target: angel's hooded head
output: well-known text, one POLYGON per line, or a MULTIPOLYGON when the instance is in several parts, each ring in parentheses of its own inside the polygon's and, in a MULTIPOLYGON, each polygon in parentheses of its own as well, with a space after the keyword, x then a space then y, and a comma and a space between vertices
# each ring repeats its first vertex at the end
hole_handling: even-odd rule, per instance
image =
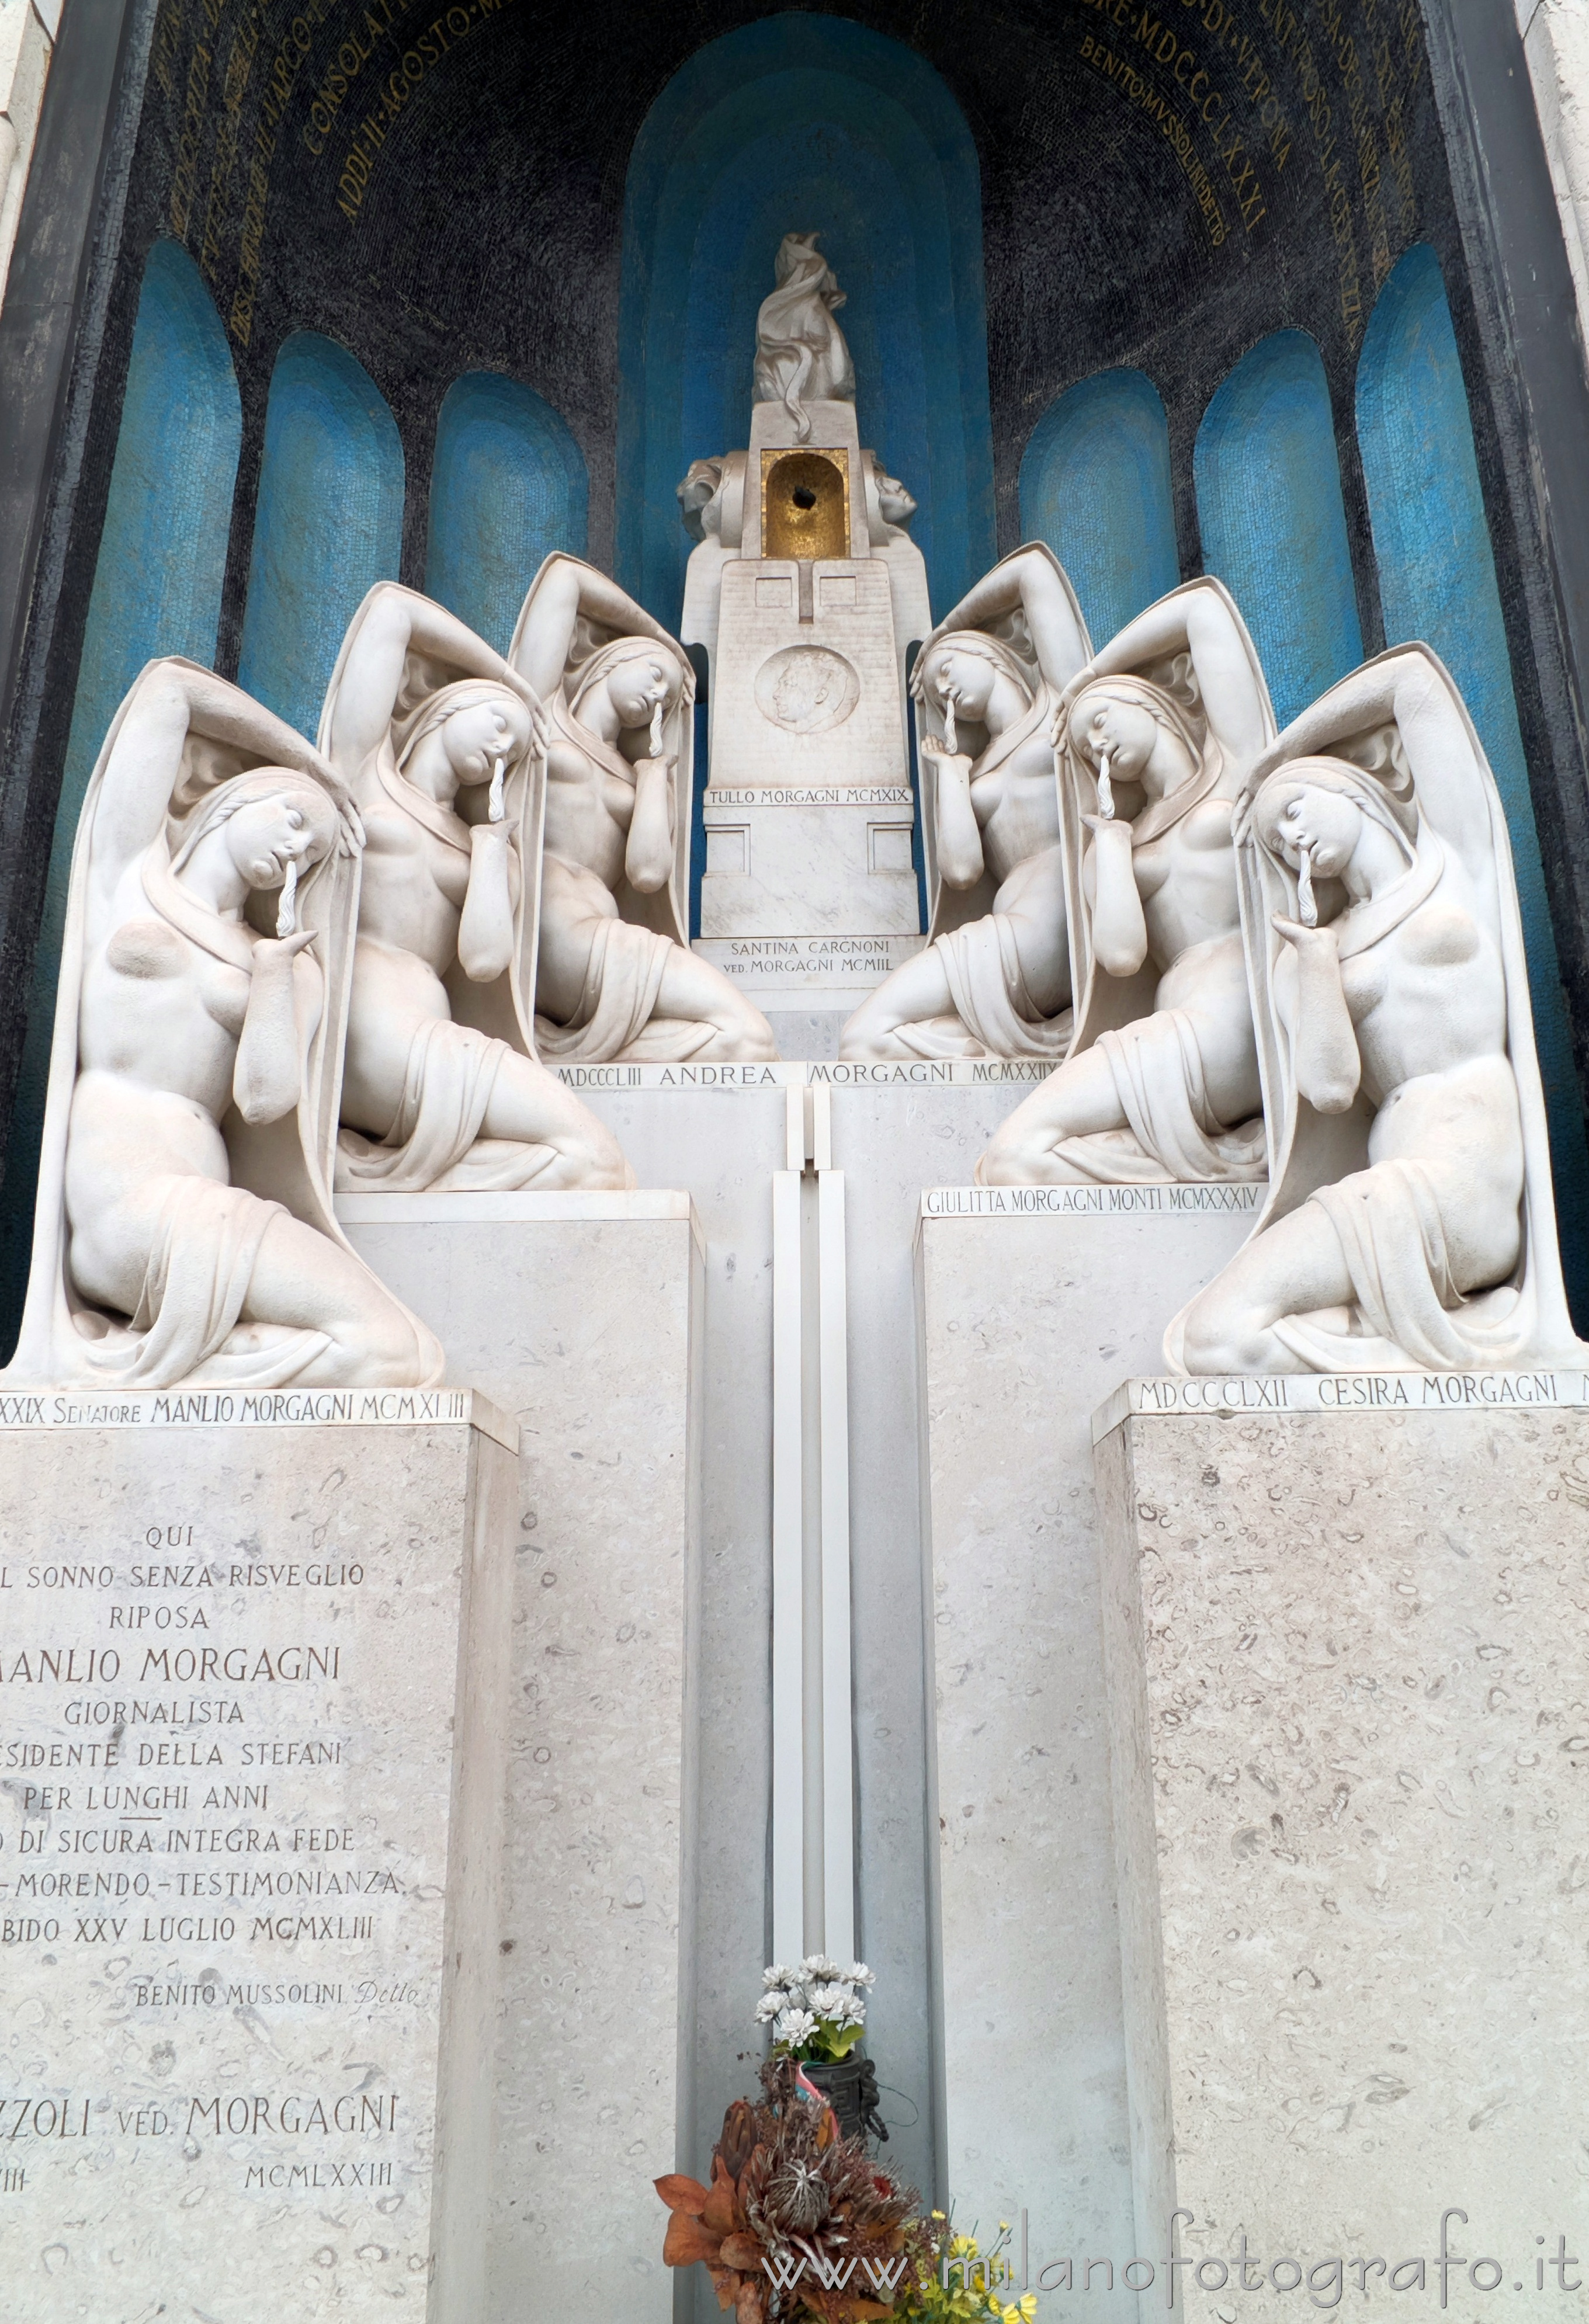
POLYGON ((473 679, 454 682, 428 696, 393 728, 393 746, 399 770, 405 768, 422 741, 439 732, 451 771, 462 786, 489 782, 498 763, 511 770, 529 748, 531 730, 531 713, 521 696, 499 681, 473 679))
POLYGON ((1266 779, 1253 799, 1251 825, 1260 844, 1273 856, 1299 870, 1305 852, 1313 877, 1339 877, 1355 852, 1364 818, 1389 833, 1410 866, 1417 853, 1419 817, 1410 784, 1394 784, 1343 760, 1316 755, 1289 761, 1266 779))
POLYGON ((252 890, 267 890, 282 886, 291 864, 296 864, 295 884, 337 850, 343 819, 332 796, 309 775, 287 768, 260 767, 217 785, 186 815, 168 821, 167 838, 173 873, 180 872, 203 841, 224 829, 226 846, 234 864, 252 890))
POLYGON ((680 700, 692 695, 694 683, 677 656, 663 641, 629 635, 603 647, 580 667, 568 684, 568 708, 577 717, 586 698, 598 687, 604 689, 622 730, 651 727, 652 755, 661 754, 662 724, 680 700))

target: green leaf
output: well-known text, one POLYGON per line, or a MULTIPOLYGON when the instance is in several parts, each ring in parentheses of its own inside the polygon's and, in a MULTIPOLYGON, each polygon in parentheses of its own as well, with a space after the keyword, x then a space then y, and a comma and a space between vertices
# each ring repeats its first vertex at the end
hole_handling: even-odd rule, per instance
POLYGON ((818 2036, 827 2058, 835 2062, 844 2060, 864 2035, 864 2027, 853 2024, 841 2030, 831 2020, 820 2022, 818 2036))

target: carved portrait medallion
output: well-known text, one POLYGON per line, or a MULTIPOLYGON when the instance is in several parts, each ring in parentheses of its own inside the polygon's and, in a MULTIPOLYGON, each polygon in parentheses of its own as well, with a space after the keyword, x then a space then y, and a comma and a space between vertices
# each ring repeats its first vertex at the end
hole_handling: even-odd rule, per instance
POLYGON ((771 654, 757 674, 754 689, 756 702, 764 716, 789 733, 802 734, 818 733, 834 728, 851 715, 860 696, 859 674, 844 657, 826 647, 799 644, 771 654))

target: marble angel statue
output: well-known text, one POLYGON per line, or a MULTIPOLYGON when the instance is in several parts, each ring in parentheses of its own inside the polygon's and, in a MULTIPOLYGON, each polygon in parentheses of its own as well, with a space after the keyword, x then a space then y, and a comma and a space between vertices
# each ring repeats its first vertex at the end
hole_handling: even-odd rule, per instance
POLYGON ((535 1038, 540 1055, 560 1060, 769 1060, 777 1055, 771 1026, 719 971, 689 950, 688 908, 694 674, 682 649, 606 576, 573 557, 554 553, 539 570, 522 611, 509 654, 514 669, 546 708, 544 843, 535 988, 535 1038))
POLYGON ((1505 820, 1490 768, 1453 679, 1421 643, 1386 652, 1330 689, 1257 759, 1237 807, 1244 917, 1274 1157, 1270 1197, 1249 1241, 1170 1326, 1165 1350, 1174 1369, 1196 1372, 1501 1369, 1584 1358, 1566 1311, 1557 1243, 1544 1104, 1534 1046, 1520 922, 1505 820))
POLYGON ((280 720, 234 687, 183 659, 149 663, 115 715, 88 788, 74 848, 51 1064, 29 1289, 11 1381, 133 1389, 211 1383, 248 1388, 429 1385, 442 1377, 441 1348, 352 1251, 332 1217, 330 1182, 362 840, 357 810, 334 769, 280 720))
POLYGON ((827 261, 817 249, 818 234, 785 234, 775 259, 775 289, 762 302, 758 313, 753 393, 756 402, 781 401, 795 423, 798 442, 809 440, 812 424, 805 405, 811 401, 855 401, 855 377, 850 351, 834 314, 846 301, 827 261))
POLYGON ((1216 579, 1187 583, 1138 615, 1068 681, 1057 717, 1073 973, 1078 1001, 1074 1041, 1064 1064, 1004 1122, 976 1168, 982 1184, 1262 1179, 1267 1172, 1260 1080, 1242 941, 1232 824, 1233 802, 1252 761, 1276 731, 1258 655, 1233 602, 1216 579))
POLYGON ((1019 549, 990 571, 932 632, 915 664, 911 686, 919 706, 923 817, 931 904, 931 943, 892 973, 845 1024, 841 1057, 1063 1057, 1072 1035, 1065 877, 1051 730, 1063 690, 1091 650, 1086 627, 1068 578, 1046 546, 1019 549))
POLYGON ((540 742, 533 697, 500 656, 446 609, 393 582, 373 587, 350 624, 321 711, 319 745, 357 799, 367 835, 347 1034, 336 1184, 345 1191, 506 1190, 629 1186, 633 1179, 611 1132, 535 1057, 528 1019, 535 954, 540 742))

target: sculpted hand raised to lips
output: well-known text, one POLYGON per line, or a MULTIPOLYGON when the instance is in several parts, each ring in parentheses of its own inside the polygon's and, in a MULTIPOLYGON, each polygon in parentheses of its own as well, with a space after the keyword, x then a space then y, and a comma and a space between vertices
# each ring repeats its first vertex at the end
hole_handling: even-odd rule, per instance
POLYGON ((345 967, 352 944, 359 819, 330 768, 268 712, 210 674, 175 659, 150 664, 121 708, 88 789, 74 863, 29 1304, 12 1376, 162 1387, 189 1380, 257 1386, 420 1386, 440 1375, 440 1349, 350 1251, 330 1212, 328 1044, 340 1046, 345 967), (275 936, 261 934, 247 914, 257 892, 280 894, 275 936))
POLYGON ((500 657, 448 611, 394 583, 372 590, 349 628, 322 714, 322 740, 358 796, 368 830, 343 1088, 337 1185, 389 1191, 555 1189, 632 1184, 616 1139, 531 1054, 528 1032, 535 864, 520 852, 540 829, 530 776, 549 739, 544 715, 500 657), (460 1023, 453 1009, 459 977, 483 997, 459 1004, 460 1023))
POLYGON ((1243 771, 1273 728, 1261 668, 1234 604, 1216 581, 1187 584, 1135 618, 1069 680, 1054 718, 1071 842, 1068 899, 1085 981, 1073 1046, 1054 1075, 1003 1123, 976 1168, 984 1184, 1258 1179, 1265 1168, 1260 1080, 1242 939, 1231 807, 1243 771))
POLYGON ((1278 767, 1259 760, 1242 856, 1254 946, 1253 988, 1265 1031, 1279 1171, 1254 1237, 1170 1325, 1164 1343, 1171 1365, 1195 1373, 1458 1370, 1538 1360, 1541 1348, 1575 1346, 1563 1297, 1550 1210, 1543 1107, 1529 1045, 1526 971, 1499 798, 1450 678, 1424 646, 1387 653, 1335 687, 1277 742, 1278 767))
POLYGON ((912 678, 922 759, 932 778, 928 792, 932 941, 928 950, 902 964, 847 1021, 841 1038, 841 1057, 1062 1056, 1069 1037, 1069 965, 1052 726, 1063 686, 1086 656, 1086 635, 1069 582, 1049 551, 1031 544, 1002 561, 945 617, 918 658, 912 678))
POLYGON ((687 857, 691 807, 684 777, 695 680, 684 651, 605 576, 570 556, 553 555, 538 574, 522 607, 510 653, 513 665, 548 709, 544 854, 535 982, 535 1033, 540 1055, 559 1061, 766 1060, 777 1054, 768 1020, 688 944, 687 857))

